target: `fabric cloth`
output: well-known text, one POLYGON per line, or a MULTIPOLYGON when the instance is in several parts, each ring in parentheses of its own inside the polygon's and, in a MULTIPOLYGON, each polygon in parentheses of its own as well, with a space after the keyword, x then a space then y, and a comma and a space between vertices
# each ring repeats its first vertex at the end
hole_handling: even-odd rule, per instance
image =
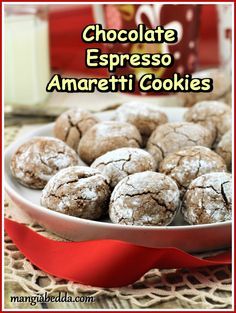
POLYGON ((31 230, 24 225, 5 218, 5 230, 22 253, 35 265, 46 272, 52 275, 84 284, 99 287, 122 287, 134 283, 147 272, 153 268, 163 269, 180 268, 193 268, 226 264, 231 264, 231 252, 227 251, 205 259, 195 257, 181 250, 172 247, 168 248, 149 248, 138 246, 124 242, 112 240, 99 240, 79 242, 64 242, 52 240, 44 237, 31 230))

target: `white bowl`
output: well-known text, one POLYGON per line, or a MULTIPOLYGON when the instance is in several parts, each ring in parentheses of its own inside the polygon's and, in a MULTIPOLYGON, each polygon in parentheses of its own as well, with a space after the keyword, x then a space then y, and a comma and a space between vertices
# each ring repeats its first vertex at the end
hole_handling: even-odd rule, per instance
MULTIPOLYGON (((37 222, 46 229, 64 238, 74 241, 82 241, 100 239, 109 239, 120 240, 148 247, 175 247, 188 252, 197 252, 225 248, 231 246, 231 221, 226 222, 201 225, 184 225, 181 215, 179 214, 172 225, 160 227, 161 226, 132 226, 113 224, 108 221, 92 221, 65 215, 40 206, 40 199, 41 191, 27 188, 21 185, 12 177, 10 167, 10 162, 12 155, 19 145, 20 145, 28 139, 34 136, 52 136, 53 124, 49 124, 41 127, 19 139, 8 147, 5 153, 5 188, 9 196, 17 206, 33 220, 37 222)), ((168 116, 170 121, 180 121, 185 110, 182 108, 165 108, 164 110, 168 116)), ((112 119, 114 112, 109 113, 97 114, 101 119, 112 119)))

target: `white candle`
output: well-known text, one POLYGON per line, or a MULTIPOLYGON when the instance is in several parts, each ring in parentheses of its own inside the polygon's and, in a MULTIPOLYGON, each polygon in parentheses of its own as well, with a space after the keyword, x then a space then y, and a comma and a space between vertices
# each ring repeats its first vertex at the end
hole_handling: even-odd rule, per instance
POLYGON ((5 23, 5 101, 7 104, 18 105, 34 105, 39 104, 45 101, 48 95, 46 91, 46 85, 50 78, 49 61, 48 32, 48 24, 47 20, 43 20, 35 14, 14 14, 6 16, 5 23))

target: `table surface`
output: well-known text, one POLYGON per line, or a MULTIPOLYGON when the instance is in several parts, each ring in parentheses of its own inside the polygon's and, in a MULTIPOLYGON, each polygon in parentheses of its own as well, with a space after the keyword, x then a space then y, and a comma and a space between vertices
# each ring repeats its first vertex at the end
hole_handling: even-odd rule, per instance
MULTIPOLYGON (((231 271, 229 266, 220 266, 191 271, 186 269, 162 271, 155 269, 149 272, 137 282, 131 286, 120 288, 116 288, 104 289, 85 286, 53 277, 43 272, 34 266, 20 253, 7 235, 5 237, 5 308, 12 309, 90 309, 186 309, 210 309, 231 308, 231 271), (95 302, 91 303, 43 303, 32 306, 28 303, 13 303, 9 300, 12 295, 25 296, 34 295, 41 292, 48 292, 56 296, 59 291, 67 291, 69 295, 91 295, 95 297, 95 302)), ((48 122, 48 119, 42 118, 15 118, 11 117, 4 125, 11 125, 5 127, 5 147, 13 141, 19 136, 27 131, 36 127, 37 123, 48 122), (28 124, 27 128, 24 124, 28 124)), ((8 216, 17 215, 18 209, 6 195, 5 200, 5 214, 8 216)), ((46 236, 54 237, 37 225, 30 225, 34 230, 39 232, 46 236)))

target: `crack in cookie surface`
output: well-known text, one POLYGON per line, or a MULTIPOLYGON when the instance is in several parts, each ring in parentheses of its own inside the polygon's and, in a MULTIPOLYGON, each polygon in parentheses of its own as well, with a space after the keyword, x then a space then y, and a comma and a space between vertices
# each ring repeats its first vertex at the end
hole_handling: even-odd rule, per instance
POLYGON ((120 181, 113 191, 110 202, 109 214, 112 221, 118 223, 137 225, 165 225, 170 223, 174 217, 179 205, 179 192, 176 183, 169 177, 159 173, 147 171, 145 172, 133 174, 120 181))
POLYGON ((183 202, 182 211, 187 222, 191 224, 200 224, 209 223, 220 222, 231 219, 232 202, 231 195, 231 174, 223 172, 219 172, 217 173, 211 173, 200 176, 193 181, 190 185, 188 189, 185 194, 183 202))
POLYGON ((98 219, 108 209, 108 205, 110 194, 110 187, 105 176, 104 176, 95 169, 81 166, 75 166, 62 170, 51 179, 43 190, 41 198, 41 204, 49 209, 73 216, 89 219, 98 219))
POLYGON ((12 156, 11 165, 11 170, 13 175, 19 182, 25 186, 36 189, 42 189, 46 184, 52 175, 56 174, 59 170, 69 166, 78 164, 78 158, 76 153, 62 141, 58 139, 50 137, 34 137, 29 140, 21 145, 12 156))
POLYGON ((206 147, 200 146, 195 146, 193 147, 189 147, 184 150, 174 152, 170 154, 161 162, 159 167, 159 171, 169 176, 175 180, 180 189, 182 198, 191 181, 201 175, 212 172, 226 172, 227 170, 226 165, 223 159, 213 151, 206 147))

